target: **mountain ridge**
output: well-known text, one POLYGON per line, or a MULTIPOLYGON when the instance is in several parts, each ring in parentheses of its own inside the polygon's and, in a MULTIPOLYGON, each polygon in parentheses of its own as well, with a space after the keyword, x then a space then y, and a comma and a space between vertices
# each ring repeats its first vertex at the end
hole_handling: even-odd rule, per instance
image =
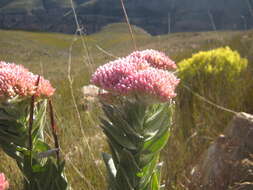
MULTIPOLYGON (((147 4, 147 0, 125 0, 125 4, 131 24, 141 27, 152 34, 160 34, 174 32, 218 30, 237 30, 253 28, 253 0, 214 0, 210 1, 206 0, 150 0, 147 4)), ((7 29, 16 29, 33 30, 53 32, 74 33, 76 28, 70 0, 1 0, 0 5, 0 28, 7 29)), ((83 27, 86 33, 93 33, 99 31, 103 26, 112 23, 125 21, 119 0, 72 0, 77 13, 79 22, 83 27)))

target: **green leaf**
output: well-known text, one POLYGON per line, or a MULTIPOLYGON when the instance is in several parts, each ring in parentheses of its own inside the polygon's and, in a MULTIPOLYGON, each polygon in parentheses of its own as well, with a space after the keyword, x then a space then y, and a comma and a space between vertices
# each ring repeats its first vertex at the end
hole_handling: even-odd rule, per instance
POLYGON ((161 133, 161 135, 158 135, 156 136, 150 140, 144 143, 144 145, 142 151, 143 154, 150 153, 155 153, 161 150, 166 144, 170 135, 171 134, 167 131, 163 132, 165 133, 161 133))
POLYGON ((171 126, 171 110, 172 108, 166 105, 163 105, 159 106, 158 110, 154 113, 148 118, 146 120, 144 124, 144 131, 145 137, 150 138, 151 138, 157 134, 161 129, 162 128, 171 126))
POLYGON ((109 187, 112 187, 114 189, 118 189, 116 188, 117 186, 116 177, 117 171, 113 160, 111 156, 112 155, 110 155, 106 153, 102 153, 102 156, 106 166, 108 172, 109 178, 109 187))
POLYGON ((106 153, 102 153, 102 156, 107 168, 109 175, 111 180, 114 181, 116 176, 117 171, 112 158, 111 155, 110 155, 106 153))
POLYGON ((127 120, 132 127, 133 128, 139 133, 140 132, 143 130, 143 126, 145 114, 146 114, 147 106, 140 101, 141 102, 132 102, 128 101, 124 107, 123 108, 123 109, 126 114, 127 120))
POLYGON ((116 127, 111 123, 103 119, 101 119, 102 126, 103 130, 105 130, 107 134, 110 134, 113 139, 119 144, 124 147, 129 149, 136 150, 137 148, 136 146, 121 129, 116 127))
POLYGON ((139 164, 141 168, 144 167, 149 163, 156 157, 156 153, 152 153, 144 154, 143 152, 139 152, 140 162, 140 164, 139 164))
POLYGON ((137 174, 141 171, 141 170, 138 165, 134 157, 131 152, 125 149, 123 149, 120 155, 120 159, 119 168, 123 169, 125 172, 127 176, 129 181, 133 187, 136 187, 138 184, 140 178, 139 178, 137 174))
POLYGON ((115 106, 105 106, 104 109, 103 109, 107 117, 111 123, 113 123, 114 126, 123 130, 125 134, 126 134, 132 138, 134 138, 133 141, 138 141, 143 138, 134 128, 133 125, 130 124, 126 114, 125 114, 123 110, 115 106))
POLYGON ((55 163, 52 159, 48 159, 46 163, 43 166, 39 164, 36 160, 33 160, 33 168, 32 172, 26 171, 26 176, 28 180, 25 184, 25 189, 28 190, 40 189, 43 190, 67 190, 68 187, 66 179, 63 172, 64 167, 65 163, 63 162, 58 163, 60 164, 55 163))
POLYGON ((143 167, 142 171, 143 177, 141 179, 139 188, 142 190, 146 190, 149 183, 150 183, 153 172, 154 172, 157 165, 158 160, 159 156, 158 154, 155 154, 152 160, 151 160, 143 167))
POLYGON ((42 172, 46 171, 45 170, 45 168, 44 168, 39 164, 33 164, 32 167, 33 172, 37 173, 42 172))
POLYGON ((117 171, 116 181, 117 183, 117 188, 114 189, 116 190, 120 189, 123 190, 134 190, 134 188, 130 182, 130 181, 126 172, 123 168, 119 167, 117 171))
POLYGON ((150 190, 159 190, 160 186, 158 178, 155 172, 152 176, 151 181, 151 186, 150 190))
POLYGON ((119 155, 122 149, 122 146, 117 143, 113 138, 110 138, 110 134, 108 134, 104 131, 108 138, 107 140, 111 150, 112 156, 115 166, 119 164, 120 160, 120 156, 119 155))
POLYGON ((41 140, 37 140, 34 144, 33 151, 36 152, 44 152, 50 150, 50 149, 49 145, 44 142, 41 140))

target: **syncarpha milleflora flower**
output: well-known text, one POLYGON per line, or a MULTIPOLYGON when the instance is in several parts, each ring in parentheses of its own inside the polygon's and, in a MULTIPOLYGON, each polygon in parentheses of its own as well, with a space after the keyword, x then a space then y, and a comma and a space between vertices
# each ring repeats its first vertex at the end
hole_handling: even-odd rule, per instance
POLYGON ((9 184, 5 177, 4 173, 0 173, 0 190, 7 190, 9 188, 9 184))
POLYGON ((147 49, 147 50, 140 51, 136 51, 130 54, 129 57, 134 57, 143 59, 147 61, 150 65, 151 66, 160 69, 169 70, 173 70, 177 68, 177 67, 174 61, 173 61, 167 56, 162 52, 160 52, 156 50, 151 49, 147 49))
POLYGON ((162 70, 153 68, 149 68, 147 69, 138 71, 124 78, 115 86, 114 90, 115 90, 120 93, 126 95, 138 95, 142 97, 146 96, 147 93, 150 97, 150 95, 154 98, 163 102, 163 101, 167 101, 175 97, 176 96, 175 89, 175 88, 179 82, 179 81, 175 76, 175 75, 170 72, 169 72, 162 70))
POLYGON ((21 65, 17 65, 12 63, 8 63, 1 61, 0 62, 0 97, 2 100, 6 100, 11 99, 15 97, 23 98, 28 97, 32 97, 30 96, 35 95, 38 97, 47 97, 52 96, 55 90, 51 85, 49 81, 44 79, 45 78, 41 77, 40 78, 38 86, 36 86, 36 82, 38 79, 38 75, 35 75, 29 71, 21 65))
POLYGON ((121 58, 99 67, 92 76, 91 82, 107 92, 100 94, 104 118, 101 118, 101 126, 108 139, 112 155, 104 153, 103 158, 107 167, 109 183, 108 189, 113 190, 117 190, 121 188, 125 190, 132 190, 155 189, 160 190, 160 175, 161 164, 159 164, 159 156, 160 152, 167 142, 170 135, 170 128, 172 125, 173 101, 169 101, 176 96, 175 89, 180 80, 170 70, 176 68, 175 63, 162 53, 154 50, 145 50, 143 51, 137 51, 124 58, 121 58))
POLYGON ((140 59, 136 58, 126 57, 128 58, 120 58, 114 61, 112 61, 104 65, 99 67, 93 75, 91 81, 94 84, 106 90, 113 90, 115 86, 116 85, 124 78, 132 74, 137 71, 145 69, 149 67, 149 64, 144 60, 140 61, 140 59))
MULTIPOLYGON (((174 91, 179 81, 172 72, 153 67, 151 63, 147 60, 141 57, 135 56, 139 53, 136 52, 125 58, 121 58, 111 62, 99 67, 93 75, 91 81, 94 84, 110 92, 127 96, 132 95, 138 95, 144 96, 148 95, 152 97, 157 100, 163 101, 167 101, 171 99, 176 96, 174 91)), ((147 52, 151 52, 150 58, 152 58, 156 51, 152 50, 147 50, 144 54, 148 58, 147 52)), ((170 59, 165 56, 166 55, 160 54, 164 56, 163 60, 170 59)), ((160 55, 159 53, 156 54, 160 55)))

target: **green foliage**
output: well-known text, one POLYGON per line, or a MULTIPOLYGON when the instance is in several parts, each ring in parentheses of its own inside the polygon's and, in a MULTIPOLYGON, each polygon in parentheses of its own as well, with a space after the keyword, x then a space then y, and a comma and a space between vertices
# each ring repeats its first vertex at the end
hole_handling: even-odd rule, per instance
MULTIPOLYGON (((31 136, 29 132, 30 128, 30 98, 16 102, 2 103, 0 115, 0 145, 4 152, 14 159, 16 161, 19 168, 24 176, 24 189, 28 190, 32 190, 36 189, 41 190, 63 190, 68 188, 67 180, 64 175, 64 162, 49 156, 49 152, 52 152, 49 145, 44 142, 44 130, 46 114, 46 109, 47 101, 45 100, 35 103, 34 115, 31 136)), ((56 151, 52 154, 55 155, 56 151)))
MULTIPOLYGON (((28 144, 29 139, 28 135, 29 121, 29 100, 25 100, 20 102, 13 102, 6 104, 1 104, 0 123, 0 144, 4 151, 10 156, 14 158, 18 162, 22 163, 23 155, 17 154, 17 148, 20 147, 27 149, 29 148, 29 142, 28 144)), ((37 142, 37 140, 43 138, 42 126, 45 124, 46 102, 45 101, 40 103, 36 107, 34 124, 32 134, 34 142, 37 142)))
POLYGON ((169 128, 170 130, 171 124, 172 112, 173 106, 165 104, 147 105, 143 103, 139 100, 134 102, 126 101, 121 105, 110 105, 104 104, 103 109, 108 120, 101 119, 103 130, 107 137, 112 153, 112 157, 104 152, 103 157, 108 171, 109 183, 109 189, 114 190, 122 189, 127 190, 160 190, 160 171, 161 165, 158 164, 160 151, 166 144, 170 135, 169 128))
MULTIPOLYGON (((31 162, 30 155, 30 151, 26 150, 27 151, 22 151, 22 154, 24 154, 23 167, 23 172, 27 178, 27 180, 25 180, 24 187, 25 190, 32 190, 36 189, 43 190, 64 190, 68 189, 68 184, 66 178, 64 174, 64 169, 65 163, 66 162, 62 161, 58 164, 54 158, 48 157, 45 161, 45 158, 41 159, 37 159, 37 155, 31 156, 33 157, 32 161, 32 165, 31 162)), ((47 144, 41 142, 39 148, 37 142, 37 146, 33 149, 35 149, 41 153, 43 152, 41 151, 47 152, 44 150, 50 151, 50 149, 47 144)))

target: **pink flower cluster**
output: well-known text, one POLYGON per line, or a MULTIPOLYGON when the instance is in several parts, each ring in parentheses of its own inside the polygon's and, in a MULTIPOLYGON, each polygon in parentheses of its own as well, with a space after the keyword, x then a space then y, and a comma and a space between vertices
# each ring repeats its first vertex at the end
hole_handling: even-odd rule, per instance
MULTIPOLYGON (((91 82, 96 85, 110 92, 115 94, 119 94, 127 96, 132 95, 150 96, 160 101, 167 101, 171 99, 176 96, 175 89, 179 81, 173 73, 159 68, 161 67, 154 67, 156 62, 152 62, 152 65, 150 60, 155 60, 157 59, 152 57, 156 51, 145 50, 144 53, 145 54, 149 52, 153 53, 148 61, 142 57, 138 57, 135 52, 124 58, 121 58, 111 62, 99 67, 96 71, 92 76, 91 82)), ((142 52, 137 53, 141 54, 142 52)))
POLYGON ((5 175, 2 173, 0 173, 0 190, 7 190, 9 188, 9 184, 7 180, 5 179, 5 175))
POLYGON ((139 62, 139 59, 128 57, 124 58, 121 58, 114 61, 110 62, 105 65, 101 66, 97 69, 95 73, 92 77, 92 83, 98 86, 102 87, 107 90, 114 88, 116 84, 118 84, 121 79, 126 77, 132 74, 133 71, 141 70, 149 67, 149 66, 145 61, 143 62, 139 62))
POLYGON ((49 81, 44 79, 43 77, 40 77, 39 83, 36 87, 36 83, 38 79, 38 75, 35 75, 29 71, 21 65, 17 65, 12 63, 8 63, 0 61, 0 98, 3 99, 9 99, 17 96, 22 97, 28 97, 34 95, 38 97, 47 97, 52 96, 55 90, 51 85, 49 81))
POLYGON ((149 49, 141 51, 136 51, 130 54, 129 56, 131 57, 135 57, 143 59, 147 61, 151 66, 159 69, 170 70, 176 69, 177 67, 174 61, 173 61, 167 56, 163 53, 155 50, 149 49))

